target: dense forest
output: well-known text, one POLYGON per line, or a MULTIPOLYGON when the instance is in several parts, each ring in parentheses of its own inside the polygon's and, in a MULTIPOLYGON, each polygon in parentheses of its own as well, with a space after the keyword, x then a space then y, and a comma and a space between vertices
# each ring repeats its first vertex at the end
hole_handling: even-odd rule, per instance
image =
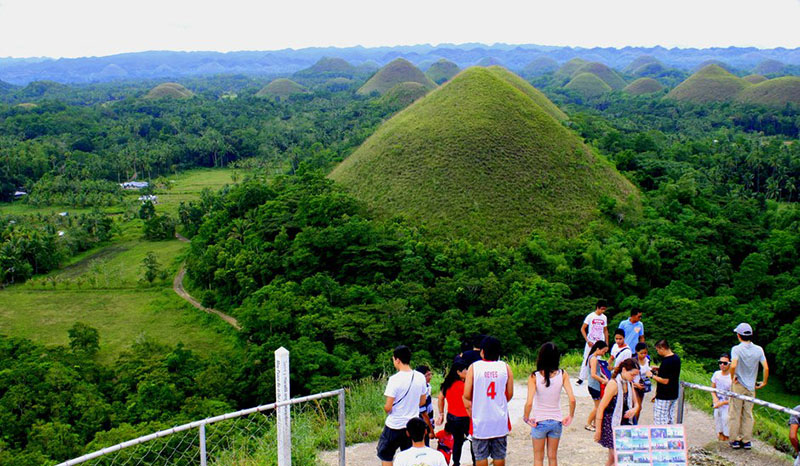
MULTIPOLYGON (((60 460, 180 422, 260 403, 274 396, 272 353, 281 344, 292 350, 292 388, 298 394, 338 387, 386 371, 388 350, 399 343, 412 343, 417 358, 440 368, 457 352, 466 336, 482 332, 500 337, 508 354, 529 355, 545 340, 576 349, 579 345, 578 324, 599 297, 612 302, 611 319, 617 323, 632 309, 642 309, 649 339, 670 338, 691 358, 707 363, 732 346, 731 329, 741 320, 753 324, 777 375, 790 385, 800 383, 800 268, 800 193, 800 108, 770 108, 731 103, 695 104, 662 100, 663 94, 635 97, 616 92, 589 99, 560 87, 551 74, 533 81, 570 116, 565 124, 608 159, 641 190, 643 207, 637 215, 626 215, 612 198, 597 199, 600 218, 575 237, 561 238, 534 233, 517 247, 489 247, 474 241, 433 239, 411 219, 400 217, 379 221, 368 208, 326 177, 331 168, 361 144, 398 106, 374 96, 357 96, 355 85, 334 91, 321 88, 280 101, 256 97, 259 82, 226 78, 194 80, 195 98, 184 100, 144 100, 144 83, 126 90, 107 84, 63 89, 29 107, 0 103, 0 197, 8 202, 20 188, 29 194, 16 202, 36 206, 102 207, 124 203, 119 183, 133 179, 152 180, 191 167, 243 166, 255 175, 179 207, 177 229, 192 240, 187 259, 188 277, 205 304, 230 312, 243 325, 233 352, 200 356, 180 346, 167 347, 139 339, 112 366, 99 363, 94 356, 104 336, 79 322, 70 331, 68 348, 51 348, 8 335, 0 338, 0 463, 39 464, 60 460), (112 88, 119 93, 113 102, 100 103, 112 88)), ((14 215, 0 217, 0 282, 18 282, 56 268, 69 256, 112 239, 117 220, 98 208, 90 213, 57 218, 14 215)), ((139 211, 155 238, 170 235, 172 222, 143 208, 139 211)))

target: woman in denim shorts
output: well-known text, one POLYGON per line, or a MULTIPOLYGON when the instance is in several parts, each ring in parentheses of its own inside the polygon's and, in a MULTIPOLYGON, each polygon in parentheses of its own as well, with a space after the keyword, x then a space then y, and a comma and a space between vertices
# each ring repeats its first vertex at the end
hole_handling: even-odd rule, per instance
POLYGON ((560 353, 554 343, 548 342, 540 347, 536 371, 528 378, 528 391, 523 420, 532 427, 531 434, 534 453, 534 466, 543 465, 546 450, 549 464, 557 464, 557 450, 562 431, 562 426, 568 426, 572 421, 576 405, 576 400, 567 373, 559 368, 560 353), (567 392, 570 404, 570 415, 562 417, 560 398, 562 389, 567 392))

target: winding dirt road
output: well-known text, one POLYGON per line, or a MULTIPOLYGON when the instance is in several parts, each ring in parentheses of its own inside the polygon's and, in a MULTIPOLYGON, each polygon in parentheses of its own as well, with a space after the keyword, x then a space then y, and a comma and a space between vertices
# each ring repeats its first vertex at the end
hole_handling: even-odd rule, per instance
MULTIPOLYGON (((214 314, 219 317, 237 330, 241 330, 241 327, 236 319, 218 310, 212 308, 208 308, 203 305, 186 291, 183 284, 183 280, 186 272, 185 266, 183 263, 173 281, 173 289, 179 296, 188 302, 194 307, 207 313, 214 314)), ((176 232, 175 237, 180 241, 185 242, 189 242, 189 240, 176 232)))

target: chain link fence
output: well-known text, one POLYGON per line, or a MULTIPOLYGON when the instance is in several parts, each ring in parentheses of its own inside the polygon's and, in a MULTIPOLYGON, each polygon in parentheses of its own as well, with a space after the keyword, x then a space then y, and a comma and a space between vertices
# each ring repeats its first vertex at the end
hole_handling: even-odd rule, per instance
POLYGON ((145 465, 149 466, 220 465, 253 466, 278 464, 278 434, 276 409, 285 406, 290 406, 292 423, 291 451, 292 463, 296 465, 315 465, 317 452, 323 449, 339 449, 340 465, 344 466, 345 391, 341 389, 230 413, 178 426, 105 448, 65 462, 57 466, 70 466, 80 464, 99 466, 122 466, 145 465))
POLYGON ((686 390, 704 391, 709 393, 714 392, 732 398, 737 398, 753 404, 753 413, 755 420, 753 432, 755 436, 773 446, 779 450, 791 454, 793 450, 788 440, 788 422, 790 417, 794 415, 800 415, 800 413, 790 408, 756 398, 745 396, 729 391, 717 389, 707 386, 686 382, 681 382, 681 390, 678 408, 678 422, 681 423, 683 419, 683 408, 687 397, 686 390))

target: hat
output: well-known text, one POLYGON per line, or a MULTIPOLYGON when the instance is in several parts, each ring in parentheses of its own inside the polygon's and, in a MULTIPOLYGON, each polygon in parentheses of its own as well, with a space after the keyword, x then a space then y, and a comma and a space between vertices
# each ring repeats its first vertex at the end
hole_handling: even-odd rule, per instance
POLYGON ((745 336, 751 336, 753 335, 753 331, 751 326, 747 323, 741 323, 737 325, 737 326, 734 330, 734 332, 740 335, 745 336))

